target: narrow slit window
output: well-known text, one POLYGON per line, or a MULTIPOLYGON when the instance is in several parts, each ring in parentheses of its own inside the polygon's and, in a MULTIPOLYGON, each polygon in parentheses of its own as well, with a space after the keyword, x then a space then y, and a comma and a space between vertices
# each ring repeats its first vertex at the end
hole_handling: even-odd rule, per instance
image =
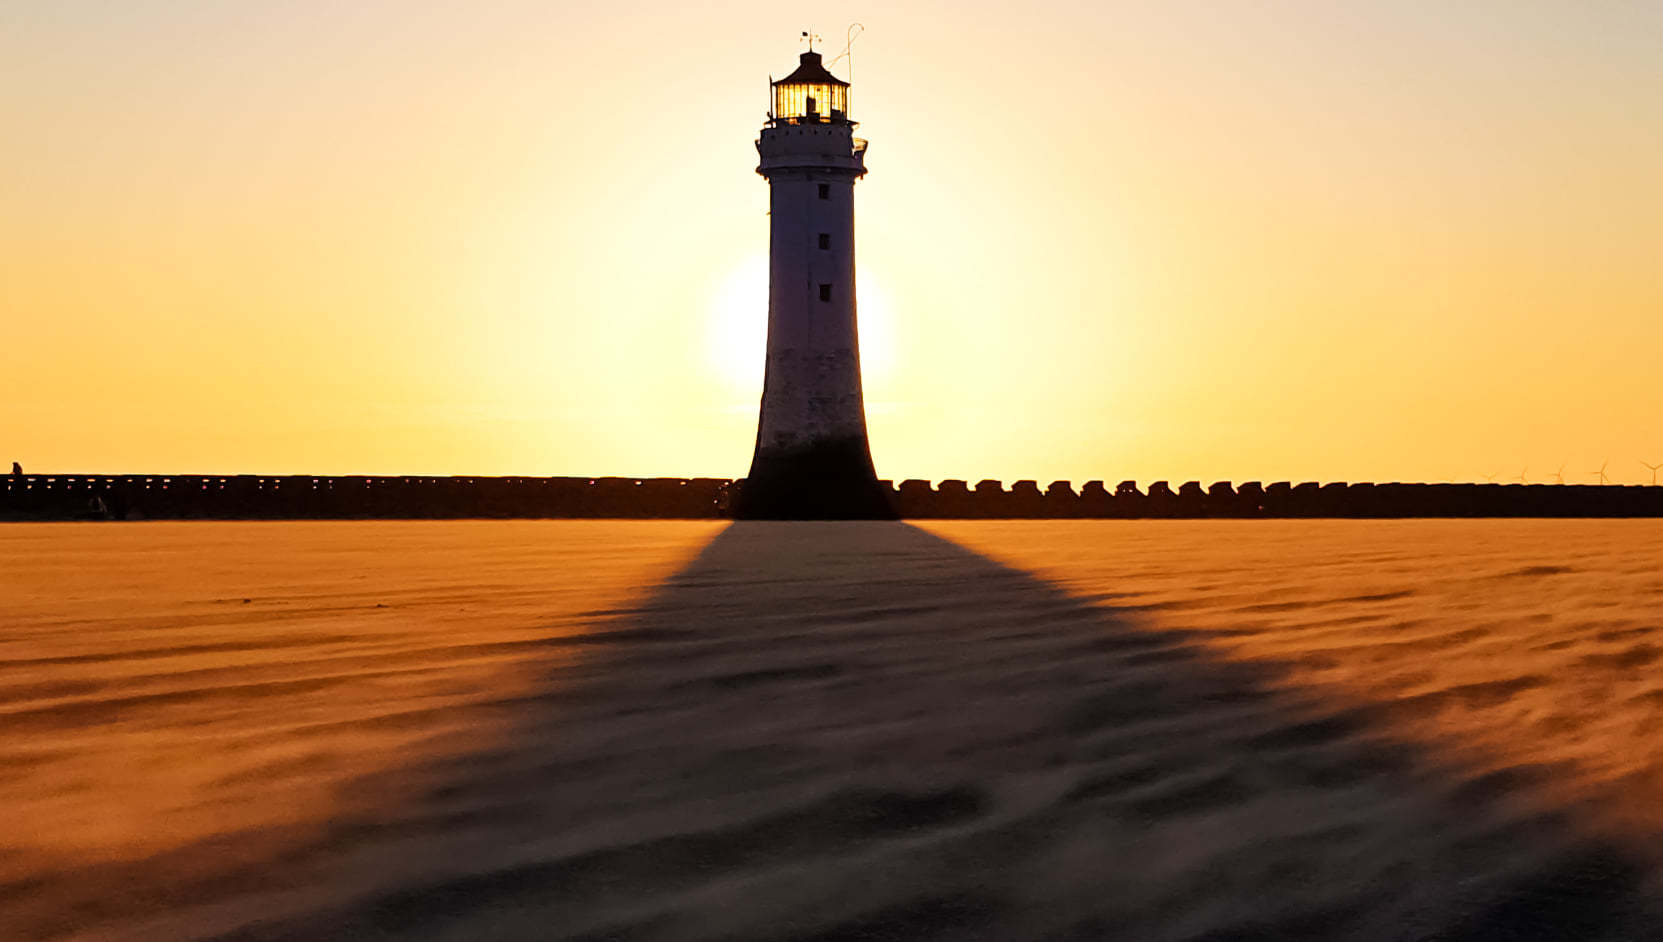
POLYGON ((830 191, 829 184, 822 183, 818 185, 818 198, 821 200, 829 200, 830 191))
POLYGON ((830 243, 830 233, 818 233, 818 248, 821 250, 829 250, 831 246, 830 243))
POLYGON ((819 291, 819 299, 823 302, 829 302, 831 299, 831 284, 827 283, 823 283, 818 285, 819 291))

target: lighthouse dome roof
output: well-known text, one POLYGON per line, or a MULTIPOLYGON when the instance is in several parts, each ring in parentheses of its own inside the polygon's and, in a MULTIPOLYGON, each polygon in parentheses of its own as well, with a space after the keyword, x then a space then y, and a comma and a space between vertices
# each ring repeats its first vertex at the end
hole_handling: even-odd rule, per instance
POLYGON ((799 67, 784 78, 774 81, 773 85, 802 84, 842 86, 847 87, 848 83, 837 78, 824 67, 821 56, 818 52, 809 51, 801 54, 799 67))

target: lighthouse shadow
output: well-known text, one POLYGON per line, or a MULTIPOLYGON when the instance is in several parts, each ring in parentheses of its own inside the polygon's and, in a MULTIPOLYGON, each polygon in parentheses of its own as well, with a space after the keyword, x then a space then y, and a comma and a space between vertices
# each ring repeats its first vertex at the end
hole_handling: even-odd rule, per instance
POLYGON ((435 784, 424 805, 448 825, 426 876, 275 936, 474 938, 693 939, 1587 939, 1631 937, 1654 913, 1650 865, 1496 770, 1459 763, 1393 736, 1388 719, 1365 704, 1320 702, 1286 687, 1282 665, 1228 661, 1208 652, 1207 638, 1098 607, 913 527, 891 523, 740 523, 727 529, 626 619, 596 628, 585 659, 550 670, 548 697, 532 698, 500 745, 423 773, 435 784))

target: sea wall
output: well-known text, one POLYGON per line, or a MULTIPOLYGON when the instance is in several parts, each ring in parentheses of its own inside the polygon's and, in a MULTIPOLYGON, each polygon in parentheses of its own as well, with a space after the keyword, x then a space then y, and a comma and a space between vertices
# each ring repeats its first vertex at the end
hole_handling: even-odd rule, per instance
POLYGON ((0 520, 139 519, 540 518, 593 517, 610 518, 714 518, 725 516, 730 481, 718 479, 630 478, 369 476, 13 475, 0 479, 0 520))
POLYGON ((1021 481, 1004 491, 997 481, 981 481, 967 494, 961 482, 948 481, 933 489, 924 481, 908 480, 897 488, 897 507, 905 518, 1380 518, 1409 517, 1663 517, 1663 487, 1623 486, 1375 483, 1243 483, 1217 482, 1204 488, 1199 481, 1184 482, 1175 491, 1167 481, 1155 481, 1142 490, 1134 481, 1123 481, 1110 490, 1102 481, 1089 481, 1076 491, 1069 481, 1054 481, 1041 491, 1034 481, 1021 481))
MULTIPOLYGON (((533 518, 725 518, 744 482, 724 479, 546 477, 73 475, 11 475, 0 478, 0 520, 159 519, 533 518)), ((902 517, 915 519, 1120 518, 1663 517, 1663 487, 1638 486, 1358 483, 1184 483, 1175 490, 1161 480, 1142 488, 1130 480, 1111 488, 1092 480, 1076 490, 1069 481, 1015 481, 1008 489, 998 480, 929 482, 917 479, 884 483, 902 517)))

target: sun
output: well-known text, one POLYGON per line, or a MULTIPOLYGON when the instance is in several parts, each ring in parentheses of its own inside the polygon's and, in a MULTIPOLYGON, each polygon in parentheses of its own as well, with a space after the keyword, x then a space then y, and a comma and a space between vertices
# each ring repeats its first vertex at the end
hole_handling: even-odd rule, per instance
MULTIPOLYGON (((708 356, 710 367, 733 392, 760 396, 763 381, 766 349, 768 294, 768 258, 760 253, 745 258, 714 284, 709 305, 708 356)), ((857 287, 857 312, 862 370, 864 377, 886 376, 892 371, 895 360, 892 309, 883 286, 864 271, 857 287)))
POLYGON ((710 303, 708 339, 709 363, 724 383, 734 391, 760 395, 763 379, 766 344, 768 293, 768 259, 763 253, 745 258, 715 284, 710 303))

